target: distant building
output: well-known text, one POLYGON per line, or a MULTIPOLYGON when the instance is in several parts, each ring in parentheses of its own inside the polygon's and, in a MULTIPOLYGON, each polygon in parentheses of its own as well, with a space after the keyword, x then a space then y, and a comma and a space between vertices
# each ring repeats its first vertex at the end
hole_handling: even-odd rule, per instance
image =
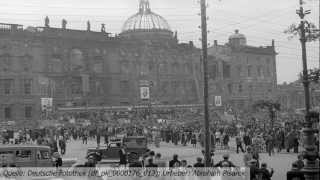
MULTIPOLYGON (((302 113, 305 108, 305 95, 304 88, 302 82, 298 80, 292 83, 286 84, 288 83, 284 83, 280 85, 278 85, 277 95, 277 99, 281 105, 281 110, 287 112, 295 112, 302 113)), ((310 86, 310 104, 312 109, 319 111, 320 109, 320 88, 318 84, 311 83, 310 86)))
POLYGON ((262 47, 256 47, 247 45, 247 38, 236 29, 235 34, 234 34, 229 37, 229 42, 224 45, 219 45, 216 40, 214 44, 208 51, 211 58, 209 58, 209 78, 210 96, 212 103, 214 100, 214 96, 222 96, 223 103, 226 107, 230 107, 238 109, 244 109, 249 108, 256 100, 267 99, 274 99, 277 85, 276 62, 276 56, 277 54, 275 50, 274 41, 272 41, 272 46, 262 47))
POLYGON ((166 20, 162 17, 152 12, 148 1, 141 0, 138 13, 126 20, 120 35, 112 36, 106 32, 108 27, 103 26, 104 31, 98 32, 83 30, 74 30, 66 28, 66 20, 63 24, 63 28, 56 28, 50 27, 48 17, 45 21, 45 27, 30 27, 24 30, 21 25, 11 24, 0 24, 0 121, 21 121, 21 125, 30 125, 31 120, 39 120, 41 115, 40 98, 53 98, 53 110, 58 107, 95 106, 139 105, 145 103, 140 97, 140 81, 151 83, 151 103, 168 104, 189 104, 201 102, 202 92, 200 88, 201 78, 200 73, 200 50, 194 47, 193 43, 178 43, 177 33, 172 32, 166 20))

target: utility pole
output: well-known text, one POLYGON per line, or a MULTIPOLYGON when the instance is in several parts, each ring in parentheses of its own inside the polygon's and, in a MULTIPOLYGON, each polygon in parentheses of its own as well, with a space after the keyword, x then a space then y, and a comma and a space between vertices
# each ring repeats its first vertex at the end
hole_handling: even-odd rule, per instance
POLYGON ((299 0, 300 4, 300 9, 296 11, 300 18, 300 23, 299 27, 300 31, 300 38, 302 50, 303 72, 303 83, 305 94, 305 107, 306 111, 305 118, 305 124, 303 129, 304 143, 305 150, 303 154, 305 159, 306 159, 306 163, 303 169, 304 174, 306 180, 318 180, 319 178, 319 168, 316 161, 318 155, 316 151, 315 142, 315 131, 312 127, 312 123, 310 115, 310 99, 309 82, 307 65, 306 44, 307 40, 306 35, 306 27, 305 22, 306 24, 304 17, 308 14, 310 14, 310 10, 306 10, 306 12, 303 8, 303 0, 299 0))
POLYGON ((206 0, 201 0, 201 19, 202 39, 202 57, 203 63, 204 83, 204 112, 205 116, 204 120, 205 136, 205 167, 210 167, 211 162, 210 153, 210 139, 209 120, 209 115, 208 96, 208 65, 207 38, 207 25, 206 4, 206 0))

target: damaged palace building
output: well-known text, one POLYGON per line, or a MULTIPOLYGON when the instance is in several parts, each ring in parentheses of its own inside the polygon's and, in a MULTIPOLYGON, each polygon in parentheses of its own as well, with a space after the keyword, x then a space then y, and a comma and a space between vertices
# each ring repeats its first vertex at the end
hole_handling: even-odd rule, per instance
MULTIPOLYGON (((201 49, 194 46, 193 42, 183 43, 178 42, 178 34, 172 31, 167 21, 162 17, 152 11, 148 1, 140 1, 138 12, 129 18, 123 25, 122 32, 118 35, 111 35, 103 24, 100 32, 91 31, 89 21, 86 30, 67 29, 67 21, 63 19, 61 28, 51 27, 48 16, 43 27, 29 27, 24 29, 22 25, 14 24, 0 24, 0 121, 14 121, 29 122, 24 124, 30 124, 29 120, 39 120, 42 112, 41 99, 46 98, 52 98, 52 110, 63 107, 130 106, 144 104, 140 92, 141 82, 148 82, 150 87, 150 102, 166 105, 175 104, 201 104, 203 99, 202 78, 201 49)), ((275 55, 274 46, 264 48, 248 46, 242 42, 237 44, 238 35, 234 35, 229 44, 222 46, 216 44, 209 51, 212 55, 209 68, 211 96, 219 95, 223 96, 223 102, 238 102, 240 106, 248 101, 249 96, 272 93, 276 87, 275 55)))

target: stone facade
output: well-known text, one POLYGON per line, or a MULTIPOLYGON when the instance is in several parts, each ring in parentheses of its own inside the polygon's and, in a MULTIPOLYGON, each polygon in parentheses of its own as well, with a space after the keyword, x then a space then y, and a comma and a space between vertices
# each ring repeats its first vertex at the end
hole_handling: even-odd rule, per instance
POLYGON ((214 96, 222 96, 223 105, 232 107, 236 109, 243 109, 250 108, 255 101, 262 99, 274 99, 277 85, 276 64, 276 53, 273 41, 271 46, 263 47, 255 47, 247 45, 245 36, 237 31, 235 34, 230 36, 228 44, 220 45, 215 41, 214 45, 208 49, 211 57, 209 60, 209 88, 211 102, 214 102, 214 96))
MULTIPOLYGON (((278 86, 277 94, 277 98, 281 105, 281 110, 285 112, 295 112, 300 113, 304 111, 300 111, 306 108, 305 107, 305 97, 304 88, 301 81, 295 81, 295 82, 287 84, 288 83, 284 83, 278 86)), ((310 100, 311 108, 314 110, 319 111, 320 103, 320 88, 319 84, 311 83, 310 86, 310 100)))
POLYGON ((54 108, 69 106, 103 106, 134 105, 141 104, 139 84, 141 80, 152 82, 151 93, 151 101, 163 104, 178 104, 199 103, 201 95, 200 87, 200 50, 194 47, 192 43, 186 44, 178 43, 177 38, 173 35, 169 38, 155 38, 154 34, 151 39, 118 36, 112 37, 107 33, 45 27, 23 30, 21 26, 3 24, 0 33, 0 120, 24 120, 39 119, 41 111, 40 104, 40 98, 47 97, 53 97, 54 108))

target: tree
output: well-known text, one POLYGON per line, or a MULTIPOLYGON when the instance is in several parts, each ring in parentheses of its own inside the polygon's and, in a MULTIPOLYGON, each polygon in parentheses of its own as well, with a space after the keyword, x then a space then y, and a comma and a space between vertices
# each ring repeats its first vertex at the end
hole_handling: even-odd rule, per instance
MULTIPOLYGON (((320 27, 316 28, 318 27, 313 23, 309 22, 306 20, 304 20, 306 27, 306 38, 308 42, 315 41, 319 39, 320 39, 320 33, 319 29, 320 27)), ((286 34, 290 34, 289 39, 291 39, 296 36, 301 37, 301 31, 300 33, 301 27, 300 29, 301 23, 300 25, 292 24, 283 32, 286 34)), ((305 15, 312 13, 310 12, 312 11, 309 10, 305 11, 305 15)), ((303 1, 302 0, 302 4, 304 4, 307 2, 303 1)), ((308 0, 310 1, 312 0, 308 0)))
POLYGON ((266 110, 268 111, 271 123, 271 130, 273 130, 275 117, 275 113, 278 111, 280 111, 280 105, 281 107, 280 103, 274 102, 270 100, 258 100, 260 101, 256 101, 253 105, 253 108, 257 111, 266 110))

